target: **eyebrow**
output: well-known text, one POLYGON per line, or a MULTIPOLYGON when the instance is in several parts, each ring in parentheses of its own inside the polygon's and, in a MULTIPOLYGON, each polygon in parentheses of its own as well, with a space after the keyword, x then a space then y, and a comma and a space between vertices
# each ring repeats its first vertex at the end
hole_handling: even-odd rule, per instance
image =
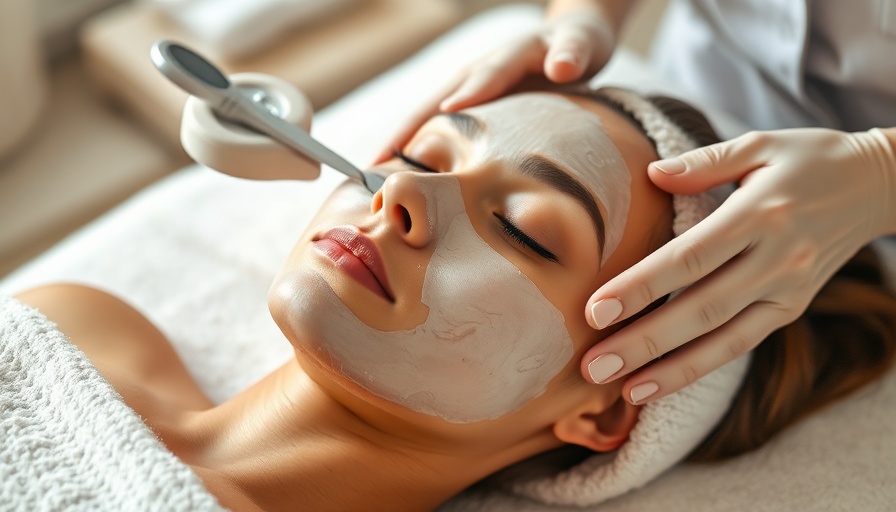
MULTIPOLYGON (((594 226, 598 241, 600 253, 603 255, 606 235, 605 224, 596 201, 588 190, 577 180, 550 160, 538 155, 528 155, 519 166, 521 173, 549 186, 573 198, 586 210, 594 226)), ((472 140, 482 134, 485 130, 483 123, 478 119, 468 114, 460 112, 438 114, 448 119, 457 131, 467 138, 472 140)))
POLYGON ((519 168, 522 173, 571 197, 579 203, 587 212, 593 223, 598 240, 600 254, 604 253, 605 237, 605 225, 596 202, 590 192, 578 181, 551 161, 537 155, 530 155, 524 159, 519 168))
POLYGON ((441 117, 446 117, 452 124, 456 130, 469 139, 473 139, 482 134, 485 130, 483 123, 477 118, 462 112, 450 112, 437 114, 441 117))

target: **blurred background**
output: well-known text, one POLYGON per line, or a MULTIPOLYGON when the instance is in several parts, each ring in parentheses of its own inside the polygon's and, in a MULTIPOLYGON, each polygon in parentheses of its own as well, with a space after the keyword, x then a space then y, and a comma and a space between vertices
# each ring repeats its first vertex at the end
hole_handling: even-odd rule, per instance
MULTIPOLYGON (((289 79, 305 91, 318 111, 361 84, 398 63, 457 24, 490 7, 513 2, 504 0, 143 0, 0 0, 0 277, 152 182, 191 162, 178 144, 180 112, 186 97, 156 72, 147 56, 151 43, 160 38, 180 39, 206 54, 228 72, 259 71, 289 79)), ((640 53, 646 52, 666 0, 644 0, 624 32, 622 43, 640 53)))

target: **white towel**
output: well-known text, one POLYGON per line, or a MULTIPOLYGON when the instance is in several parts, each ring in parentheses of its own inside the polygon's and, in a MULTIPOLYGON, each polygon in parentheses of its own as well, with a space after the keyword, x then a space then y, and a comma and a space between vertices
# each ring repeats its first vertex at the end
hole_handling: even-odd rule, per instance
POLYGON ((0 509, 28 511, 204 511, 223 510, 195 473, 167 450, 76 347, 49 321, 35 310, 7 296, 0 296, 0 509))
MULTIPOLYGON (((334 183, 244 182, 194 167, 179 171, 138 195, 0 283, 0 291, 14 292, 47 282, 83 282, 125 297, 165 332, 204 391, 217 402, 231 396, 281 364, 291 351, 264 306, 264 298, 273 276, 303 227, 302 220, 312 213, 334 183)), ((755 452, 716 465, 677 465, 640 490, 585 509, 591 512, 639 512, 655 510, 670 512, 778 512, 784 510, 846 510, 859 512, 892 510, 896 495, 896 436, 892 436, 896 413, 896 371, 878 383, 792 427, 755 452)), ((315 132, 322 141, 355 162, 362 163, 379 148, 392 128, 429 93, 420 84, 421 76, 430 83, 447 80, 472 56, 540 24, 541 10, 535 5, 504 6, 473 18, 412 59, 315 116, 315 132), (356 122, 360 118, 377 120, 369 123, 356 122)), ((487 488, 479 495, 463 494, 439 509, 447 511, 581 512, 580 508, 544 505, 501 489, 487 488)), ((656 78, 637 56, 621 47, 599 80, 680 95, 671 85, 656 78)), ((712 122, 728 136, 744 131, 745 127, 714 112, 712 122)), ((885 262, 896 262, 896 240, 884 240, 885 262)))

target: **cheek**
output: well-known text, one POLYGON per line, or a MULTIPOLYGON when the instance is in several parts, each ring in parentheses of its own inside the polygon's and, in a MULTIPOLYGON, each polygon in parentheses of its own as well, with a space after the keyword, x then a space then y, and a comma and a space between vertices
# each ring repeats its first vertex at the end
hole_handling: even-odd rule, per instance
POLYGON ((493 419, 510 413, 542 393, 550 381, 566 366, 572 355, 573 348, 562 315, 521 271, 496 252, 480 238, 465 215, 453 222, 433 256, 424 286, 423 301, 430 307, 430 316, 424 329, 433 336, 430 344, 420 348, 421 361, 438 361, 426 370, 430 383, 438 382, 450 415, 440 414, 443 418, 460 423, 493 419))
POLYGON ((585 304, 604 279, 604 273, 600 261, 600 254, 593 225, 578 208, 575 215, 578 219, 568 219, 562 223, 556 224, 544 221, 550 215, 540 216, 533 226, 542 223, 541 227, 533 227, 531 236, 538 237, 541 229, 552 232, 551 239, 557 242, 556 247, 560 247, 557 253, 561 263, 547 263, 535 262, 529 258, 519 258, 512 254, 508 256, 535 285, 545 299, 562 314, 570 334, 577 332, 594 332, 587 324, 584 315, 585 304))
POLYGON ((427 267, 421 297, 429 312, 425 322, 409 330, 382 332, 362 323, 325 287, 313 294, 308 292, 315 283, 307 282, 295 287, 303 293, 285 293, 294 300, 293 311, 304 309, 302 325, 306 334, 298 337, 309 353, 322 355, 322 360, 359 386, 388 401, 413 411, 442 418, 451 423, 469 423, 499 418, 516 410, 543 393, 551 381, 569 364, 574 347, 565 326, 564 316, 546 299, 532 281, 479 237, 465 212, 464 204, 456 180, 443 188, 422 191, 430 198, 437 192, 438 242, 427 267))
POLYGON ((574 354, 570 359, 579 360, 586 350, 605 337, 606 333, 602 331, 596 331, 588 325, 585 313, 585 303, 597 287, 589 284, 584 284, 582 279, 565 275, 550 279, 542 279, 537 281, 537 287, 541 292, 545 301, 552 305, 553 309, 556 313, 556 322, 564 332, 568 341, 570 353, 574 354))
POLYGON ((365 189, 355 183, 349 182, 345 182, 336 189, 333 192, 323 203, 315 219, 323 217, 329 217, 348 214, 355 215, 369 212, 374 197, 365 189))

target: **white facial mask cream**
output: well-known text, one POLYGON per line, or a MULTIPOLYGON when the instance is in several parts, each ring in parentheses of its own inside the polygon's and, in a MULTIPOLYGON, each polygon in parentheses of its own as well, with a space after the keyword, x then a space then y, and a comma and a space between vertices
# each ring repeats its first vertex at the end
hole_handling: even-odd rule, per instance
POLYGON ((278 319, 284 329, 289 327, 309 352, 321 352, 328 357, 335 370, 376 395, 417 412, 437 416, 451 423, 468 423, 498 418, 514 411, 544 392, 549 382, 566 366, 575 351, 562 314, 519 269, 480 239, 467 216, 458 180, 450 174, 430 175, 420 181, 421 192, 426 199, 435 248, 425 274, 421 301, 430 309, 425 322, 413 329, 389 332, 378 331, 364 324, 344 305, 319 272, 303 269, 284 274, 272 285, 272 301, 282 301, 278 308, 287 312, 278 319))
POLYGON ((481 140, 488 141, 482 149, 484 158, 507 162, 511 165, 517 165, 528 155, 542 155, 574 176, 599 200, 605 211, 605 241, 601 259, 602 266, 620 244, 627 222, 631 192, 631 177, 623 158, 606 133, 598 116, 561 97, 538 92, 511 96, 465 111, 487 125, 487 135, 481 140))

